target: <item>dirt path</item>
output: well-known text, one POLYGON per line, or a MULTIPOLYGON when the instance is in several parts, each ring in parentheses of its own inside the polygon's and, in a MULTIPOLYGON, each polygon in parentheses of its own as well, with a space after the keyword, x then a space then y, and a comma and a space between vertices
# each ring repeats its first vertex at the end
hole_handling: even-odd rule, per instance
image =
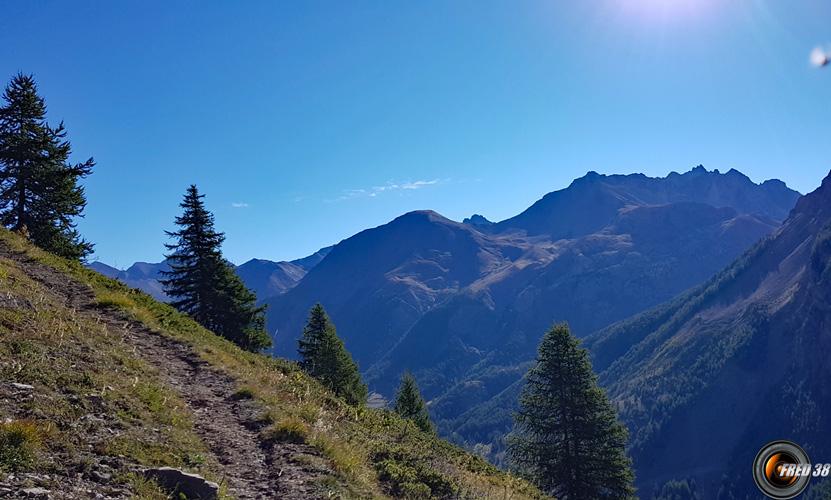
POLYGON ((134 346, 139 355, 158 369, 168 384, 178 392, 191 410, 195 429, 222 468, 223 480, 228 486, 228 492, 236 498, 275 498, 306 499, 323 497, 318 481, 331 473, 320 464, 319 454, 309 445, 281 443, 263 443, 258 437, 260 426, 257 421, 261 411, 253 401, 233 397, 238 387, 232 378, 212 368, 195 354, 189 346, 157 334, 118 311, 102 309, 98 307, 92 290, 84 284, 71 280, 68 276, 19 254, 11 252, 0 243, 0 256, 16 261, 28 276, 41 283, 78 313, 101 321, 114 333, 122 336, 127 344, 134 346))

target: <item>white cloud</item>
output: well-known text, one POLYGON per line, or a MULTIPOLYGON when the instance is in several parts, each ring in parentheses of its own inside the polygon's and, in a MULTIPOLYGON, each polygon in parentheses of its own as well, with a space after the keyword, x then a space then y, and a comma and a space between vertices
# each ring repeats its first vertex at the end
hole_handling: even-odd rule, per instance
POLYGON ((333 200, 326 200, 331 202, 340 201, 364 197, 374 198, 383 193, 408 191, 412 191, 439 184, 441 181, 438 179, 421 180, 402 182, 389 182, 383 185, 374 186, 367 188, 345 190, 341 196, 333 200))
POLYGON ((231 205, 231 207, 236 208, 245 208, 249 207, 249 204, 244 202, 232 202, 231 205))

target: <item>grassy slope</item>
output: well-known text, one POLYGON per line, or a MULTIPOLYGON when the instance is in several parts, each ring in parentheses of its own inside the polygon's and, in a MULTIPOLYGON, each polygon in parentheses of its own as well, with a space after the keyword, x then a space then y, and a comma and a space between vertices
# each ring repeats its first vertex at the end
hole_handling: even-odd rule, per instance
MULTIPOLYGON (((207 362, 237 380, 243 393, 257 399, 266 410, 264 417, 273 423, 262 439, 300 439, 324 452, 337 476, 345 497, 423 496, 494 498, 538 498, 540 493, 526 483, 437 438, 418 432, 413 425, 386 411, 349 407, 287 361, 244 352, 163 303, 81 266, 31 247, 17 236, 0 229, 0 242, 93 288, 101 308, 116 307, 165 336, 187 343, 207 362)), ((58 467, 84 458, 71 424, 84 413, 85 397, 91 393, 101 394, 122 432, 119 437, 103 443, 95 452, 106 455, 123 455, 140 464, 166 464, 197 471, 211 478, 222 474, 216 464, 206 463, 199 452, 204 446, 192 429, 187 408, 176 393, 162 383, 153 368, 131 354, 129 347, 107 336, 105 330, 93 324, 80 324, 75 313, 55 303, 38 307, 45 294, 9 260, 0 260, 0 292, 31 304, 33 308, 8 307, 0 301, 0 359, 13 361, 0 364, 1 379, 29 383, 50 391, 54 400, 32 412, 44 444, 40 454, 45 457, 33 467, 58 467)), ((152 488, 132 476, 121 479, 152 496, 152 488)))

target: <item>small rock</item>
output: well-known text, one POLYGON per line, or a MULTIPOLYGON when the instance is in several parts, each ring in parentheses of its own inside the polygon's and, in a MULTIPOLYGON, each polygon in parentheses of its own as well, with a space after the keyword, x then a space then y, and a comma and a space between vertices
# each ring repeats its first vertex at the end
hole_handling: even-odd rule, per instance
POLYGON ((219 484, 207 480, 196 474, 187 473, 171 467, 148 468, 144 472, 145 476, 156 481, 159 486, 173 494, 183 494, 188 498, 197 498, 207 500, 212 500, 218 498, 219 484))
POLYGON ((12 383, 11 385, 15 388, 19 390, 24 390, 29 391, 34 389, 34 386, 28 384, 16 383, 12 383))
POLYGON ((100 483, 104 483, 109 482, 112 477, 112 475, 108 473, 105 473, 97 471, 92 471, 91 473, 91 477, 95 480, 100 483))
POLYGON ((27 488, 20 490, 24 495, 35 498, 48 498, 50 490, 44 488, 38 487, 34 487, 32 488, 27 488))

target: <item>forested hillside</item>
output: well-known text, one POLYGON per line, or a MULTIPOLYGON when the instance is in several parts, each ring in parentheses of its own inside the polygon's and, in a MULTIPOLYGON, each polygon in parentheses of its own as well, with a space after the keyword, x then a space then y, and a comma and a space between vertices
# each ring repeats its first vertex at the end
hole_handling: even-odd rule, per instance
POLYGON ((755 494, 748 465, 762 445, 775 439, 788 439, 804 445, 810 457, 831 456, 831 442, 826 431, 831 400, 825 381, 831 375, 827 358, 831 321, 831 175, 819 189, 801 198, 783 226, 703 285, 662 306, 604 330, 589 340, 605 385, 632 433, 631 449, 642 487, 674 479, 693 478, 708 498, 721 491, 721 498, 741 498, 755 494))

